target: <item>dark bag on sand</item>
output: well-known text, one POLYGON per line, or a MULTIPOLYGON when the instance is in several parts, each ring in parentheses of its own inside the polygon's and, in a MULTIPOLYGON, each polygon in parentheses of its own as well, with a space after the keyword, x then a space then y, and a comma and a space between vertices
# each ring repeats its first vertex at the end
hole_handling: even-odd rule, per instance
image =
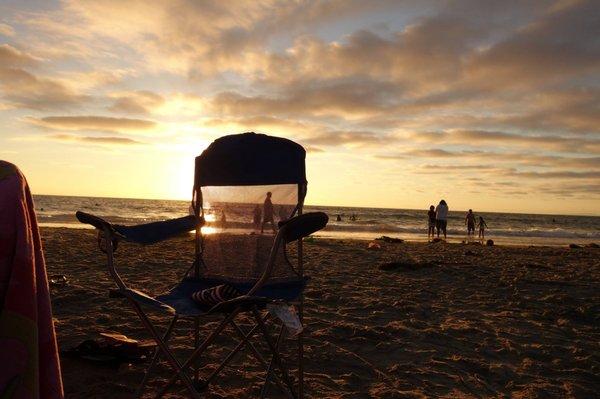
POLYGON ((207 305, 212 306, 217 304, 237 297, 243 294, 232 286, 227 284, 217 286, 198 291, 192 294, 192 298, 197 304, 202 305, 207 305))

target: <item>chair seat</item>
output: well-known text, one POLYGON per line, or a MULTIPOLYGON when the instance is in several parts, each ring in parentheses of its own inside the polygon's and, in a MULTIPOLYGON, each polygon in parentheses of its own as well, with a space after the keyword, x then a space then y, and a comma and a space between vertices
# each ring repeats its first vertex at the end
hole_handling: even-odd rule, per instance
MULTIPOLYGON (((157 296, 156 300, 163 304, 174 309, 177 314, 181 316, 197 316, 207 313, 211 307, 204 307, 196 303, 192 298, 192 293, 223 284, 229 284, 234 287, 239 291, 245 294, 252 288, 255 282, 237 282, 225 279, 213 278, 204 278, 198 279, 187 277, 165 294, 157 296)), ((255 293, 255 295, 275 300, 293 301, 299 298, 308 281, 308 276, 303 279, 268 283, 255 293)))

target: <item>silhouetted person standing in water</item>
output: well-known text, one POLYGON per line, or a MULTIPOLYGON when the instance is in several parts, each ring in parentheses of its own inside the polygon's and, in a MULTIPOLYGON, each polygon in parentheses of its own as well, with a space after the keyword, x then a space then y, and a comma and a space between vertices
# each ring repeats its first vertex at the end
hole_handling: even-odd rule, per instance
POLYGON ((465 223, 467 226, 467 232, 468 236, 473 235, 474 235, 475 227, 475 216, 473 213, 472 209, 469 209, 469 210, 465 218, 465 223))
POLYGON ((221 213, 221 226, 224 230, 226 228, 227 224, 227 220, 225 212, 225 210, 222 210, 221 213))
POLYGON ((433 239, 435 234, 436 218, 436 214, 435 209, 433 205, 431 205, 428 212, 428 240, 429 238, 433 239))
POLYGON ((267 222, 271 223, 271 226, 274 233, 276 230, 274 219, 274 210, 273 205, 271 200, 272 192, 267 192, 265 200, 263 206, 263 220, 261 228, 261 235, 264 231, 264 227, 267 222))
POLYGON ((449 210, 447 203, 442 199, 438 205, 435 210, 436 214, 436 224, 437 236, 439 239, 440 233, 440 229, 444 235, 444 239, 446 239, 447 219, 448 210, 449 210))
POLYGON ((261 223, 262 212, 259 205, 257 204, 254 209, 253 214, 253 224, 255 229, 257 229, 260 227, 261 223))

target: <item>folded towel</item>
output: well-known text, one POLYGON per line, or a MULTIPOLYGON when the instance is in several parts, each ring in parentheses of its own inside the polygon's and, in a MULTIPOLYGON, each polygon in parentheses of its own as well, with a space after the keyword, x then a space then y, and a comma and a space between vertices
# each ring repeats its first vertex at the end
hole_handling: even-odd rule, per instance
POLYGON ((217 304, 237 297, 242 295, 242 293, 232 286, 227 284, 217 286, 198 291, 192 294, 192 299, 197 303, 201 305, 206 305, 213 306, 217 304))

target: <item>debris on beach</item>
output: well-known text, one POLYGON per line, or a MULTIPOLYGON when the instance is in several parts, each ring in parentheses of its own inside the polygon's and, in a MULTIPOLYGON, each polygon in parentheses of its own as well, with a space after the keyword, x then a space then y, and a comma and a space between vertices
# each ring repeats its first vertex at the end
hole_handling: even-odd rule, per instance
POLYGON ((386 236, 383 236, 379 237, 374 240, 381 241, 388 243, 403 243, 404 241, 403 239, 386 236))
POLYGON ((486 242, 486 246, 494 246, 494 241, 490 239, 489 238, 486 242))
POLYGON ((368 250, 377 250, 381 249, 381 245, 378 243, 374 242, 370 242, 367 247, 368 250))
POLYGON ((61 274, 59 275, 51 275, 49 279, 49 285, 52 287, 62 287, 68 284, 68 280, 66 276, 61 274))
POLYGON ((379 265, 379 270, 386 271, 398 270, 411 271, 434 267, 435 265, 431 263, 424 262, 404 261, 397 261, 395 262, 390 262, 384 263, 379 265))

